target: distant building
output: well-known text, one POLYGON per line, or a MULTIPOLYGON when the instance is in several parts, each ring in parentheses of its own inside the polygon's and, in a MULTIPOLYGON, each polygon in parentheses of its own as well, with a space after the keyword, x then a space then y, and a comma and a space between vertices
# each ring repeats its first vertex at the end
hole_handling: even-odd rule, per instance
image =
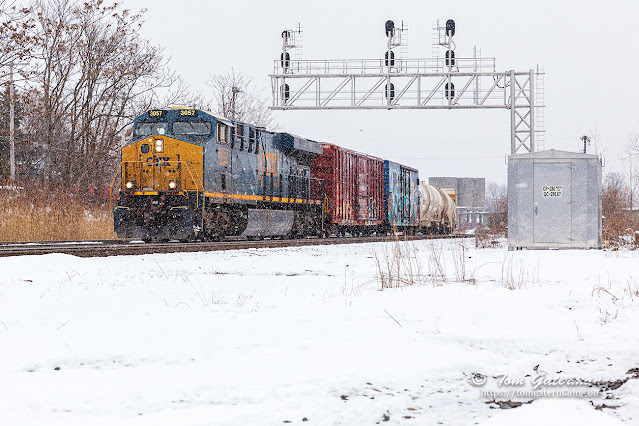
POLYGON ((488 220, 488 211, 486 206, 485 191, 485 178, 436 177, 429 177, 429 184, 444 190, 450 189, 455 191, 457 210, 458 227, 463 226, 477 227, 482 226, 487 226, 488 220))

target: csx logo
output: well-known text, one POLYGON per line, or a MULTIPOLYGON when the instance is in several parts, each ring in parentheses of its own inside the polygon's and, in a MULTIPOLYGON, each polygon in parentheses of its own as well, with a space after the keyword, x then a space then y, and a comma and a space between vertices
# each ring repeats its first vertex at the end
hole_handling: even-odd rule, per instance
POLYGON ((145 161, 147 166, 157 165, 155 163, 160 166, 170 166, 169 160, 170 162, 171 157, 159 157, 150 156, 145 161))

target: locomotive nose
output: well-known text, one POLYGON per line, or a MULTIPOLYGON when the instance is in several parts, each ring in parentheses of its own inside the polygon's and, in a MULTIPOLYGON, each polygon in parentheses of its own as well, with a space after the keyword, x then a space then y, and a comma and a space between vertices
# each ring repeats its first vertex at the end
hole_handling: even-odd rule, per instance
POLYGON ((163 193, 174 195, 178 195, 186 191, 202 190, 203 147, 198 145, 177 139, 170 135, 154 134, 125 146, 122 150, 122 180, 121 191, 138 196, 154 196, 163 193))

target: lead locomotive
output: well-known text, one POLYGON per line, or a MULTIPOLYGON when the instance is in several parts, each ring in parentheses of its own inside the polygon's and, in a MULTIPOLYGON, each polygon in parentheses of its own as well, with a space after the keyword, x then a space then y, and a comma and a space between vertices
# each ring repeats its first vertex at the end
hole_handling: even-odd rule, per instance
POLYGON ((228 236, 244 236, 248 237, 321 235, 323 225, 322 180, 311 179, 310 168, 314 156, 323 153, 321 144, 285 133, 274 133, 197 109, 174 108, 149 111, 135 119, 132 138, 122 149, 120 194, 118 204, 114 210, 114 228, 119 238, 139 238, 147 240, 180 239, 213 239, 228 236))

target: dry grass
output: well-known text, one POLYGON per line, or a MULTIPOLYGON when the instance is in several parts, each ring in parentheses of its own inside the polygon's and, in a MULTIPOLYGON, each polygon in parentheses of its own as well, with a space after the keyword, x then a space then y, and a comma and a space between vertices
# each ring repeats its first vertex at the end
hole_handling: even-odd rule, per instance
POLYGON ((443 285, 451 281, 447 274, 446 266, 449 261, 448 257, 451 256, 456 280, 460 282, 475 284, 474 275, 468 273, 466 263, 468 248, 462 240, 453 245, 452 250, 445 250, 443 245, 434 240, 429 245, 427 251, 422 253, 414 243, 407 241, 401 241, 395 237, 391 244, 386 244, 382 250, 373 252, 376 271, 376 280, 382 289, 424 284, 430 283, 434 286, 443 285), (427 261, 426 266, 422 263, 422 259, 427 261))
POLYGON ((394 243, 385 245, 381 253, 374 251, 374 258, 376 270, 376 281, 378 281, 382 289, 387 288, 396 288, 411 285, 424 283, 426 278, 422 272, 422 268, 419 251, 414 244, 406 241, 400 243, 399 239, 394 238, 394 243))
POLYGON ((502 246, 501 239, 505 238, 505 232, 499 232, 485 228, 478 228, 475 233, 475 247, 480 248, 499 248, 502 246))
POLYGON ((623 212, 610 218, 606 217, 603 221, 603 230, 602 240, 604 248, 615 251, 620 249, 635 250, 639 249, 639 219, 623 212))
POLYGON ((113 216, 108 204, 104 205, 89 202, 77 197, 73 197, 60 191, 54 192, 36 189, 22 189, 18 191, 3 189, 0 193, 0 242, 53 241, 89 240, 113 239, 117 237, 113 230, 113 216))
POLYGON ((625 286, 609 276, 604 283, 599 276, 598 283, 593 287, 592 296, 600 300, 597 305, 598 313, 598 321, 600 325, 605 325, 618 318, 622 308, 627 306, 635 301, 639 296, 639 285, 635 280, 632 275, 629 275, 626 280, 625 286))
POLYGON ((639 298, 639 285, 634 279, 631 274, 627 279, 627 286, 624 290, 628 295, 633 303, 635 298, 639 298))
POLYGON ((531 270, 527 269, 522 261, 517 261, 511 256, 504 259, 501 266, 501 279, 500 283, 502 287, 511 290, 525 289, 535 285, 540 285, 539 270, 539 263, 535 269, 531 270))
POLYGON ((463 239, 458 239, 452 247, 452 261, 455 273, 455 277, 457 282, 463 282, 474 283, 476 280, 470 278, 468 273, 466 264, 467 256, 468 249, 463 239))
POLYGON ((432 240, 430 246, 430 253, 428 266, 429 268, 429 276, 433 285, 442 285, 448 282, 446 270, 446 261, 444 251, 442 245, 437 243, 435 240, 432 240))
MULTIPOLYGON (((391 244, 386 244, 382 250, 373 252, 375 267, 375 281, 379 283, 382 290, 386 288, 396 288, 418 284, 430 284, 434 286, 441 286, 450 283, 460 283, 470 285, 476 285, 478 281, 476 277, 477 270, 491 263, 499 264, 501 268, 500 286, 510 290, 519 290, 541 285, 539 264, 535 267, 527 267, 524 262, 508 255, 502 261, 485 263, 474 268, 472 264, 468 264, 470 251, 469 242, 460 239, 452 243, 441 243, 435 240, 430 241, 426 250, 421 252, 415 244, 405 241, 394 239, 391 244), (452 273, 447 273, 447 268, 452 269, 452 273)), ((634 281, 628 282, 628 293, 639 295, 639 288, 634 281)))

